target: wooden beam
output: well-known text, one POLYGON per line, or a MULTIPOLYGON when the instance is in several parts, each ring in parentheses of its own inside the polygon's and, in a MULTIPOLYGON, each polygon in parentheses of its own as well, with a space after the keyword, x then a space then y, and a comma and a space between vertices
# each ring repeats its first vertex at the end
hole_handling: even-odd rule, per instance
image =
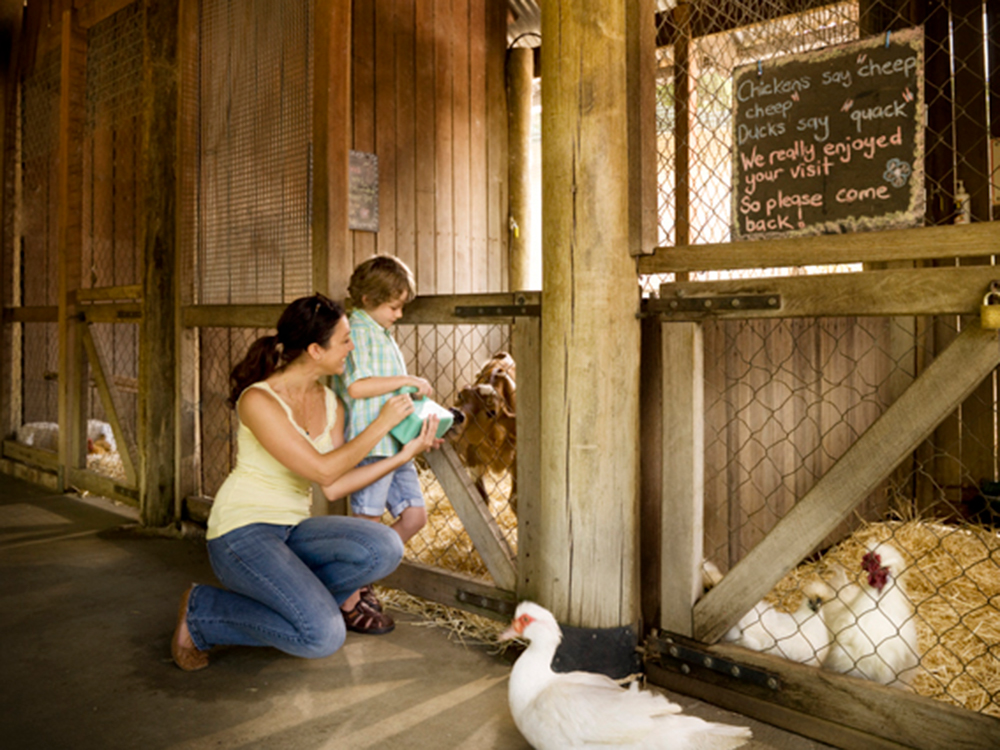
POLYGON ((663 324, 661 341, 663 410, 662 424, 666 426, 662 439, 661 541, 662 547, 660 577, 661 585, 660 628, 690 636, 693 627, 691 612, 702 591, 701 565, 703 556, 704 523, 704 357, 701 325, 693 323, 663 324))
POLYGON ((134 507, 140 506, 138 489, 123 484, 110 477, 91 471, 79 468, 71 468, 66 471, 67 483, 79 489, 88 491, 102 496, 120 501, 134 507))
POLYGON ((182 307, 182 325, 187 328, 210 327, 265 328, 274 328, 286 305, 280 304, 263 304, 259 305, 192 305, 182 307))
POLYGON ((60 464, 64 467, 80 467, 85 463, 84 418, 85 387, 82 371, 82 349, 74 300, 81 283, 82 215, 82 154, 81 147, 85 110, 86 35, 76 22, 75 12, 70 9, 62 12, 58 157, 57 256, 59 322, 59 371, 58 406, 60 431, 59 442, 60 464))
POLYGON ((111 427, 128 482, 132 485, 137 485, 137 473, 130 443, 127 439, 118 416, 118 411, 108 383, 102 361, 90 331, 89 325, 82 325, 81 330, 84 347, 90 362, 91 372, 95 381, 101 402, 111 427))
POLYGON ((506 62, 509 121, 508 182, 509 186, 510 256, 510 289, 520 290, 529 288, 530 278, 532 216, 531 179, 531 119, 533 88, 533 50, 529 48, 515 48, 508 50, 506 62))
MULTIPOLYGON (((927 750, 943 748, 969 750, 1000 746, 1000 719, 900 689, 786 660, 777 656, 750 651, 728 644, 699 648, 710 655, 763 671, 777 678, 777 689, 731 677, 693 663, 686 678, 674 671, 679 667, 666 653, 647 663, 647 677, 655 684, 682 692, 837 747, 855 750, 916 748, 927 750)), ((661 650, 660 642, 652 641, 649 650, 661 650)))
POLYGON ((445 492, 455 511, 498 587, 510 591, 516 590, 517 578, 513 554, 495 520, 481 498, 475 485, 454 449, 449 443, 444 443, 439 450, 426 452, 424 456, 445 492))
POLYGON ((539 590, 538 581, 539 570, 538 560, 541 553, 539 527, 541 520, 541 451, 540 418, 541 388, 541 320, 537 318, 517 318, 511 336, 511 353, 518 366, 516 423, 517 441, 516 479, 517 483, 517 518, 518 542, 517 565, 518 580, 517 587, 518 598, 537 599, 539 590))
POLYGON ((79 289, 76 293, 76 298, 77 302, 103 300, 137 300, 142 298, 142 284, 130 285, 84 289, 79 289))
POLYGON ((95 305, 88 304, 79 306, 80 313, 87 322, 116 323, 137 323, 143 318, 143 303, 135 302, 133 303, 111 303, 95 305))
POLYGON ((656 119, 656 76, 657 72, 656 49, 655 4, 650 0, 638 0, 626 4, 627 62, 628 87, 627 92, 629 139, 629 252, 633 255, 649 254, 654 250, 658 236, 658 213, 656 119))
POLYGON ((58 469, 59 463, 58 452, 45 450, 25 445, 12 440, 4 440, 2 444, 2 453, 4 457, 16 460, 26 464, 36 465, 53 471, 58 469))
POLYGON ((660 298, 647 303, 649 310, 658 312, 667 320, 685 320, 846 316, 875 316, 977 314, 991 282, 1000 278, 1000 268, 989 266, 954 267, 909 269, 890 269, 857 273, 671 283, 661 286, 660 298), (683 312, 671 310, 670 305, 673 300, 720 296, 726 296, 757 295, 780 297, 781 306, 757 310, 714 304, 710 313, 693 311, 683 312))
POLYGON ((640 299, 634 260, 629 253, 629 164, 625 4, 611 0, 588 1, 548 0, 542 10, 543 119, 543 271, 541 401, 541 549, 538 579, 541 602, 564 624, 586 628, 635 627, 639 619, 639 448, 638 444, 640 324, 636 316, 640 299))
POLYGON ((518 602, 513 592, 485 584, 481 580, 450 571, 446 571, 416 562, 405 560, 394 572, 377 583, 399 589, 413 595, 499 621, 509 621, 518 602))
POLYGON ((312 228, 313 284, 315 289, 335 299, 342 299, 346 296, 348 280, 353 269, 348 212, 349 178, 349 153, 352 141, 351 73, 352 69, 352 3, 348 0, 316 0, 315 5, 313 120, 313 224, 312 228))
POLYGON ((143 276, 142 305, 139 339, 139 373, 138 428, 140 509, 143 526, 162 527, 180 518, 180 499, 176 490, 176 455, 177 341, 176 330, 179 300, 177 265, 178 244, 177 197, 179 103, 179 69, 178 54, 179 8, 176 0, 143 0, 143 70, 139 175, 143 186, 141 202, 136 206, 143 276))
POLYGON ((674 273, 687 271, 806 266, 866 262, 970 257, 994 254, 1000 246, 1000 221, 882 231, 877 233, 862 232, 842 234, 827 234, 808 237, 656 248, 655 254, 638 259, 638 273, 643 274, 674 273))
POLYGON ((59 319, 59 310, 58 306, 27 306, 23 307, 8 307, 3 309, 3 323, 6 324, 18 322, 24 323, 47 322, 57 322, 59 319))
POLYGON ((975 326, 965 329, 869 428, 816 484, 778 523, 694 608, 694 634, 699 641, 711 643, 718 639, 777 584, 782 577, 809 555, 838 524, 894 470, 1000 363, 1000 349, 995 331, 985 331, 975 326))

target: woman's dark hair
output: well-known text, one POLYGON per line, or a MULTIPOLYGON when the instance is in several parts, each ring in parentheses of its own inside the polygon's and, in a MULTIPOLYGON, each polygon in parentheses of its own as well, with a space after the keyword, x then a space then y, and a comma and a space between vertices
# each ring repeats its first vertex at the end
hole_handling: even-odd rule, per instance
POLYGON ((262 337, 253 342, 244 358, 234 367, 230 374, 231 391, 228 401, 231 407, 235 407, 241 393, 251 384, 264 380, 278 370, 299 357, 313 343, 326 347, 338 322, 345 314, 342 306, 322 294, 318 294, 297 299, 290 303, 283 312, 277 324, 276 334, 262 337))

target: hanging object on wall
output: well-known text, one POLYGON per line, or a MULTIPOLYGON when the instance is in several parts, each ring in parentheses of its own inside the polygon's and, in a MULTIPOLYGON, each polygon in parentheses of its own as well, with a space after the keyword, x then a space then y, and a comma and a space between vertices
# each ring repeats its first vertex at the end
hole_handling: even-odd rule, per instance
POLYGON ((378 178, 378 158, 376 154, 352 150, 349 153, 349 226, 350 230, 375 232, 379 231, 378 178))

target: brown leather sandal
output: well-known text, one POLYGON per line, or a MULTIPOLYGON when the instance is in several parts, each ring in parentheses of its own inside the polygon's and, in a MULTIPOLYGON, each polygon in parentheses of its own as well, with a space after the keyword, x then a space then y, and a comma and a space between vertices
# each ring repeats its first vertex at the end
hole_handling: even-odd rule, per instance
POLYGON ((395 626, 393 619, 387 614, 373 609, 364 599, 360 599, 351 611, 342 611, 346 628, 354 632, 376 635, 385 634, 391 632, 395 626))
POLYGON ((359 589, 359 594, 362 600, 366 602, 371 608, 379 612, 383 611, 382 605, 374 591, 371 585, 365 585, 359 589))

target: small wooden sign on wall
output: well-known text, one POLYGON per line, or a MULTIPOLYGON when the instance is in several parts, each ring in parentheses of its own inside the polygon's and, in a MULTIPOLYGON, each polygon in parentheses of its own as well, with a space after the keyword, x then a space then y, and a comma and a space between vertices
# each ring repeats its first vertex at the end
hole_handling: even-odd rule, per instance
POLYGON ((375 232, 379 231, 378 180, 378 158, 376 154, 352 150, 349 153, 349 226, 351 230, 375 232))
POLYGON ((915 28, 819 51, 791 55, 734 70, 734 105, 733 240, 739 240, 902 227, 922 223, 925 207, 923 168, 924 153, 923 30, 915 28))

